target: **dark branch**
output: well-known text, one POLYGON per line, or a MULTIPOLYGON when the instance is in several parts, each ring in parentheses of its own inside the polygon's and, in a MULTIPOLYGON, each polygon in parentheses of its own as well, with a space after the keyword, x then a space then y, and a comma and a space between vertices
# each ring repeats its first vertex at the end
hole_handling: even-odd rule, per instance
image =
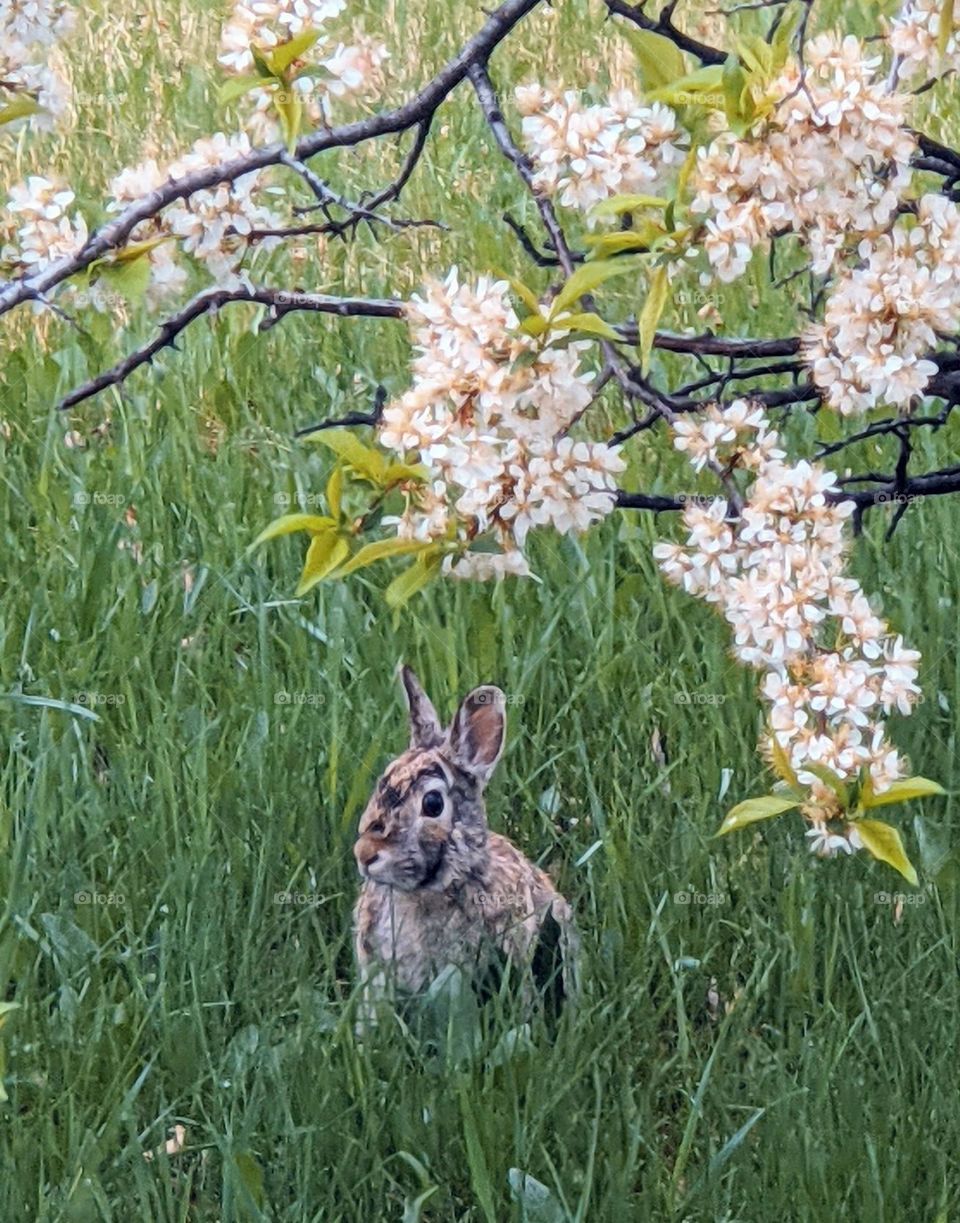
MULTIPOLYGON (((79 251, 54 263, 35 275, 21 277, 0 288, 0 314, 41 295, 125 244, 139 224, 158 215, 165 207, 192 194, 238 178, 248 173, 282 163, 288 154, 286 148, 280 143, 254 149, 242 157, 171 180, 122 211, 115 219, 94 232, 79 251)), ((490 15, 484 25, 420 92, 398 107, 355 122, 311 132, 298 141, 292 155, 301 164, 327 149, 352 147, 372 139, 424 125, 455 87, 465 79, 472 65, 485 62, 496 47, 523 17, 537 7, 541 0, 508 0, 490 15)))
POLYGON ((397 319, 403 318, 403 302, 391 299, 342 298, 270 288, 248 289, 210 289, 197 295, 179 312, 162 323, 154 340, 130 354, 111 368, 68 394, 58 406, 60 410, 67 410, 108 388, 122 383, 137 369, 152 362, 155 356, 165 348, 174 347, 177 337, 195 320, 228 304, 244 302, 267 306, 272 314, 264 323, 275 322, 291 312, 309 311, 346 317, 362 316, 397 319))

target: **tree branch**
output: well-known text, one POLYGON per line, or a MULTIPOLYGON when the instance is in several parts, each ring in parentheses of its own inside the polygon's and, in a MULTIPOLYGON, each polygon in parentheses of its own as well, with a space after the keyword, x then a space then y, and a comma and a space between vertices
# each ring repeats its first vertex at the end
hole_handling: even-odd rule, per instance
POLYGON ((309 311, 347 317, 359 316, 398 319, 403 318, 404 306, 402 302, 392 299, 341 298, 272 288, 239 288, 232 289, 212 289, 200 293, 175 315, 165 320, 160 326, 158 334, 151 342, 131 353, 111 368, 72 391, 58 405, 59 410, 67 410, 108 388, 122 383, 137 369, 152 362, 155 356, 165 348, 174 347, 177 337, 193 322, 204 315, 218 311, 224 305, 245 302, 268 306, 274 323, 289 313, 300 311, 309 311))
MULTIPOLYGON (((25 302, 40 299, 43 294, 125 244, 138 225, 156 216, 167 206, 198 191, 232 181, 248 173, 283 163, 289 152, 279 143, 254 149, 242 157, 171 180, 124 209, 115 219, 95 231, 76 253, 59 260, 35 275, 19 277, 0 288, 0 315, 25 302)), ((452 90, 465 79, 473 63, 485 63, 494 49, 523 17, 535 9, 542 0, 508 0, 490 15, 484 25, 420 92, 398 107, 355 122, 318 130, 299 138, 291 156, 301 163, 328 149, 350 147, 384 135, 399 133, 427 122, 452 90)))

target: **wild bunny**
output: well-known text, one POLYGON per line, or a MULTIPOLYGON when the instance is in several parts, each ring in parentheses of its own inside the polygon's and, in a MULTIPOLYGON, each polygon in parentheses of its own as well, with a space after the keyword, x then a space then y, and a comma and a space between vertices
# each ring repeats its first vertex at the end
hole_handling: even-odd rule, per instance
POLYGON ((504 694, 492 685, 476 688, 464 698, 448 730, 444 731, 432 704, 409 667, 400 668, 409 709, 411 732, 410 747, 389 765, 379 781, 361 819, 354 852, 363 881, 354 916, 356 954, 365 985, 362 1024, 372 1019, 376 1001, 393 986, 403 993, 421 992, 447 965, 457 965, 477 976, 498 960, 508 959, 519 970, 525 1000, 530 1002, 537 984, 569 997, 575 992, 577 938, 571 909, 545 872, 534 865, 505 837, 489 830, 482 793, 504 748, 506 725, 504 694))

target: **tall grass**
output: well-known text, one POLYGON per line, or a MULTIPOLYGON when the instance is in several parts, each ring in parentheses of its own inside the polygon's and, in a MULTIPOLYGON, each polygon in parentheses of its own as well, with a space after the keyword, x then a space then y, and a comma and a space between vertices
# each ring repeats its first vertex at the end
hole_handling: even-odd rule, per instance
MULTIPOLYGON (((293 428, 338 410, 366 406, 375 384, 403 385, 406 339, 397 325, 293 318, 258 338, 245 307, 194 328, 178 352, 65 421, 52 415, 52 399, 120 349, 107 319, 83 337, 42 315, 11 324, 2 366, 0 681, 0 996, 17 1003, 4 1028, 6 1103, 0 1105, 0 1218, 7 1220, 706 1220, 948 1220, 960 1207, 956 1070, 958 897, 947 876, 929 883, 957 822, 952 799, 924 804, 922 854, 903 822, 926 882, 898 906, 898 878, 867 860, 811 861, 796 819, 720 842, 710 839, 724 808, 763 785, 753 679, 729 658, 725 626, 658 578, 649 548, 672 525, 646 517, 613 520, 583 540, 539 540, 533 557, 540 584, 437 585, 394 625, 375 577, 326 586, 300 603, 291 598, 301 546, 290 540, 251 560, 243 550, 282 505, 322 488, 323 458, 290 441, 293 428), (488 796, 492 824, 557 873, 584 930, 586 999, 556 1034, 524 1028, 507 995, 480 1016, 456 990, 429 1000, 422 1025, 396 1023, 360 1046, 353 1036, 354 983, 349 938, 354 824, 377 771, 406 740, 394 669, 401 657, 413 664, 445 713, 472 683, 497 681, 509 695, 510 746, 488 796), (186 1151, 145 1161, 176 1123, 187 1128, 186 1151), (64 446, 65 428, 85 434, 85 449, 64 446)), ((220 6, 148 2, 133 9, 90 7, 70 56, 82 103, 73 133, 38 149, 98 193, 111 170, 137 157, 145 137, 162 150, 218 126, 211 70, 220 6)), ((404 197, 409 214, 441 216, 452 228, 333 247, 299 274, 348 291, 408 293, 426 267, 525 268, 498 218, 504 207, 530 214, 465 95, 443 108, 440 135, 404 197)), ((935 502, 914 506, 888 544, 881 510, 855 548, 856 571, 909 642, 924 651, 924 704, 896 733, 918 770, 957 787, 959 511, 935 502)), ((495 69, 502 80, 548 74, 587 84, 626 72, 625 60, 596 7, 568 1, 538 15, 495 69)), ((370 6, 364 20, 394 41, 398 98, 478 24, 477 7, 402 0, 370 6)), ((744 331, 776 329, 775 301, 759 284, 722 307, 744 331)), ((678 478, 661 445, 643 444, 634 474, 651 486, 678 478)), ((342 173, 368 183, 382 153, 372 149, 342 173)), ((794 423, 794 443, 810 448, 818 424, 794 423)))

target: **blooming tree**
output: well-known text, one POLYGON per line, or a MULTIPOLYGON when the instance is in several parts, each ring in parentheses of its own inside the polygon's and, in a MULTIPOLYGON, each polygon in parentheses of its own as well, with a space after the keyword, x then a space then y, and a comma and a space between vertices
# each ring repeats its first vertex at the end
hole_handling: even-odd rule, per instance
MULTIPOLYGON (((824 856, 864 849, 917 881, 896 829, 872 815, 874 808, 941 790, 909 770, 888 734, 888 717, 909 714, 918 696, 919 657, 877 612, 846 566, 865 511, 893 501, 892 530, 914 499, 960 491, 960 469, 912 471, 914 430, 940 428, 960 399, 960 153, 912 127, 918 98, 960 66, 960 0, 911 0, 869 40, 820 26, 815 0, 785 0, 733 8, 722 45, 700 41, 674 22, 676 5, 604 0, 636 55, 636 87, 608 93, 529 80, 516 89, 508 122, 488 62, 540 0, 506 0, 445 68, 402 106, 357 117, 351 108, 378 95, 390 66, 390 49, 354 21, 347 0, 251 0, 234 4, 221 31, 222 102, 239 114, 239 130, 203 138, 174 161, 117 168, 100 227, 90 225, 72 186, 38 174, 12 186, 0 222, 0 314, 23 304, 61 312, 75 307, 79 290, 111 283, 162 314, 156 338, 65 397, 65 409, 125 380, 203 315, 240 301, 264 305, 268 327, 295 310, 404 320, 412 340, 409 387, 392 400, 380 394, 372 412, 322 422, 308 437, 336 455, 325 514, 288 514, 266 528, 260 540, 300 530, 310 537, 299 593, 387 558, 408 558, 385 592, 397 608, 435 579, 530 578, 530 532, 581 533, 617 510, 679 511, 684 537, 654 548, 665 578, 716 607, 730 625, 736 658, 756 671, 769 718, 761 746, 779 779, 773 793, 741 804, 726 817, 721 833, 799 807, 812 851, 824 856), (361 224, 399 229, 438 222, 396 215, 396 205, 430 138, 432 119, 451 90, 470 84, 494 140, 535 203, 546 237, 542 246, 508 215, 525 257, 557 273, 546 295, 517 280, 436 268, 409 302, 288 291, 270 282, 273 253, 299 234, 351 235, 361 224), (687 288, 737 284, 768 260, 767 284, 808 314, 799 334, 742 336, 662 330, 669 303, 687 288), (352 200, 332 190, 311 164, 317 156, 401 132, 413 137, 397 178, 352 200), (626 489, 624 446, 648 444, 658 425, 711 490, 694 498, 626 489), (799 407, 835 419, 837 440, 811 456, 791 455, 778 417, 799 407), (836 473, 823 460, 878 436, 896 440, 900 456, 892 473, 836 473), (620 397, 626 422, 614 436, 598 437, 593 406, 609 388, 620 397), (699 367, 695 379, 667 386, 656 353, 671 353, 699 367), (644 307, 625 318, 622 289, 640 283, 644 307), (348 426, 372 427, 372 445, 348 426), (204 287, 179 303, 198 276, 204 287)), ((0 0, 0 132, 55 122, 65 92, 53 51, 70 26, 64 4, 0 0)))

